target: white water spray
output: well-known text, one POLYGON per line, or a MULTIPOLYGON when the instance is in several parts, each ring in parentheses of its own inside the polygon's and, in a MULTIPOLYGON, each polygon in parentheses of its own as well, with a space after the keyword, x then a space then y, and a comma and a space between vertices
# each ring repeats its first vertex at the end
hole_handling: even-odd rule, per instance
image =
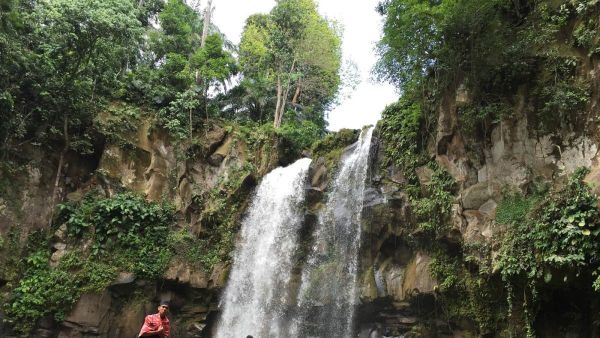
POLYGON ((314 234, 314 243, 302 276, 302 284, 299 295, 298 314, 289 337, 349 338, 353 336, 354 311, 358 301, 357 277, 358 273, 358 258, 360 246, 361 228, 360 224, 373 127, 362 131, 352 153, 342 160, 339 172, 328 195, 327 203, 319 217, 319 222, 314 234))
POLYGON ((255 196, 241 227, 241 240, 237 247, 233 265, 221 305, 223 311, 217 330, 217 338, 241 338, 251 335, 255 337, 288 337, 287 330, 289 320, 285 318, 287 309, 290 305, 289 287, 293 265, 292 257, 297 247, 299 229, 302 224, 302 212, 301 205, 304 200, 306 180, 311 159, 302 159, 285 168, 278 168, 264 177, 258 188, 255 196))

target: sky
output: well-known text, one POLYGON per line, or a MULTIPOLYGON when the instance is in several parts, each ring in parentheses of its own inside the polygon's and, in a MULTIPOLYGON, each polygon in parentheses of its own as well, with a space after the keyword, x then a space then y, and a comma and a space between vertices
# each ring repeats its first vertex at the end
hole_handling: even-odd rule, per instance
MULTIPOLYGON (((374 49, 375 45, 381 34, 382 17, 374 10, 379 0, 362 0, 349 2, 336 0, 315 0, 318 4, 320 14, 341 24, 343 28, 343 58, 352 60, 358 67, 361 81, 354 91, 328 114, 329 130, 335 131, 344 128, 358 129, 365 125, 375 124, 385 106, 397 100, 398 95, 390 84, 373 83, 370 79, 370 72, 377 59, 374 49)), ((214 24, 235 44, 239 43, 241 33, 247 17, 255 13, 268 13, 275 4, 275 0, 213 0, 214 11, 213 18, 214 24)))

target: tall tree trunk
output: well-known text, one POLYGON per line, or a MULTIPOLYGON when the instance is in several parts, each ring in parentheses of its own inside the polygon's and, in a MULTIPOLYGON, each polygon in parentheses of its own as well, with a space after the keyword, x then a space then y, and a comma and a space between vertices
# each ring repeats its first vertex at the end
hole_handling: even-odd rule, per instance
MULTIPOLYGON (((204 11, 204 15, 202 32, 201 39, 200 48, 204 48, 205 46, 211 19, 214 8, 212 6, 212 0, 208 0, 207 6, 204 11)), ((196 71, 196 82, 202 89, 202 102, 204 106, 205 115, 206 119, 206 125, 208 125, 209 117, 207 106, 208 106, 208 99, 207 95, 209 84, 208 86, 208 81, 204 81, 199 75, 198 69, 196 71)), ((191 109, 190 111, 190 125, 191 123, 191 109)), ((207 128, 205 128, 205 132, 207 132, 207 128)))
POLYGON ((50 216, 48 222, 49 227, 51 224, 53 219, 55 206, 59 188, 60 183, 60 179, 64 164, 64 160, 69 148, 70 142, 68 131, 68 116, 66 113, 64 116, 63 130, 64 142, 64 146, 60 154, 53 190, 51 198, 50 209, 51 207, 50 216))
POLYGON ((295 105, 299 102, 298 101, 301 91, 301 78, 299 78, 297 82, 296 87, 295 93, 291 102, 292 102, 293 105, 295 105))
POLYGON ((290 68, 287 82, 285 86, 285 90, 283 90, 280 79, 280 77, 278 74, 277 83, 277 101, 275 114, 274 121, 274 127, 278 129, 281 125, 284 112, 288 96, 291 83, 291 76, 295 69, 296 60, 294 59, 290 68))
POLYGON ((204 18, 202 34, 201 39, 201 48, 205 46, 205 43, 208 32, 210 22, 212 14, 213 9, 212 6, 212 0, 208 0, 208 3, 206 8, 205 9, 204 14, 204 18))
POLYGON ((287 100, 288 94, 289 94, 290 84, 288 80, 284 93, 282 97, 282 101, 279 115, 279 119, 277 123, 277 127, 279 128, 281 126, 287 100))
POLYGON ((191 145, 193 138, 193 125, 192 112, 192 108, 189 108, 189 131, 190 145, 191 145))
POLYGON ((282 93, 282 89, 280 76, 278 74, 277 79, 277 94, 276 92, 277 98, 274 116, 274 122, 273 127, 278 128, 279 127, 278 123, 279 119, 281 101, 282 93))
POLYGON ((286 84, 285 90, 282 97, 278 123, 277 122, 277 127, 281 126, 286 104, 291 86, 291 76, 295 69, 296 61, 295 59, 294 59, 290 68, 288 80, 286 84))

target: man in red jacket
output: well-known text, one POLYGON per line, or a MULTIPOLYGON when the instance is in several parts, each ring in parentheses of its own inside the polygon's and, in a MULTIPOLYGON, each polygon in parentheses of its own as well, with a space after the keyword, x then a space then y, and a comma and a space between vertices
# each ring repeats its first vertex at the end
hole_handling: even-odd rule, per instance
POLYGON ((158 308, 158 313, 146 316, 138 337, 156 337, 165 338, 169 337, 170 333, 170 323, 167 315, 169 308, 168 303, 161 303, 158 308))

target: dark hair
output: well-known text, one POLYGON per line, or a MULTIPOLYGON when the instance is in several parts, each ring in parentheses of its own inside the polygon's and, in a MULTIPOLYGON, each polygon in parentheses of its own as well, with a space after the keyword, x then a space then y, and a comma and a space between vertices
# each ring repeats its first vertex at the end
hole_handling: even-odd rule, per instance
POLYGON ((253 338, 253 336, 249 335, 245 338, 253 338))

